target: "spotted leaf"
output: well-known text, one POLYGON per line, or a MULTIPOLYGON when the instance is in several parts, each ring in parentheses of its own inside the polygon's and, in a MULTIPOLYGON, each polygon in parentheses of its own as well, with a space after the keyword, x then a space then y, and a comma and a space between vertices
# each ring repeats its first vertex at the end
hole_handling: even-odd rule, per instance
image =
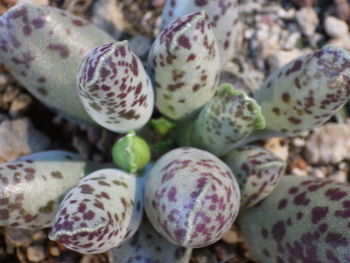
POLYGON ((235 51, 235 44, 237 32, 237 25, 239 21, 237 0, 167 0, 165 6, 164 6, 162 15, 163 27, 167 25, 171 22, 185 15, 203 10, 207 12, 209 17, 209 21, 213 29, 215 36, 218 41, 218 44, 220 55, 221 64, 224 65, 233 58, 235 51))
POLYGON ((201 247, 206 246, 215 242, 230 228, 236 217, 239 209, 240 197, 239 189, 236 181, 230 169, 219 159, 213 155, 207 152, 193 148, 178 148, 162 156, 154 165, 149 175, 145 189, 145 207, 147 215, 154 228, 171 242, 178 245, 186 247, 201 247))
POLYGON ((45 104, 53 109, 61 112, 64 116, 87 122, 94 123, 86 113, 79 100, 76 90, 76 79, 81 61, 88 51, 97 46, 107 42, 113 41, 113 38, 102 31, 94 27, 87 22, 62 10, 50 7, 38 5, 31 3, 23 3, 13 7, 0 17, 0 58, 15 78, 35 96, 45 104))
POLYGON ((139 229, 129 242, 127 242, 120 247, 111 249, 112 258, 112 262, 119 263, 134 263, 147 262, 154 263, 158 262, 177 263, 189 263, 192 249, 183 247, 177 246, 171 243, 162 237, 152 226, 148 221, 149 220, 144 220, 139 229))
POLYGON ((66 192, 73 186, 89 171, 93 169, 91 165, 76 155, 72 153, 64 151, 50 151, 30 155, 8 163, 0 165, 0 225, 29 229, 34 228, 42 228, 51 226, 59 204, 66 192))
POLYGON ((262 116, 260 108, 254 100, 250 98, 242 91, 236 90, 229 84, 223 84, 219 89, 216 95, 201 111, 194 123, 192 137, 192 145, 209 151, 220 156, 225 154, 232 150, 238 143, 252 133, 254 130, 264 128, 265 124, 264 116, 262 116))
POLYGON ((202 12, 188 15, 177 20, 165 28, 156 39, 149 54, 149 64, 152 71, 156 89, 156 105, 159 111, 168 117, 174 119, 179 119, 189 115, 201 107, 206 103, 214 96, 219 74, 219 57, 218 50, 214 34, 206 13, 202 12))
POLYGON ((50 233, 49 238, 53 240, 57 240, 70 249, 82 253, 101 253, 120 245, 133 236, 140 224, 143 212, 143 192, 142 187, 143 177, 139 178, 133 175, 117 169, 102 169, 90 174, 81 180, 78 185, 71 189, 65 197, 60 206, 50 233))
POLYGON ((275 72, 266 80, 261 89, 257 91, 255 98, 261 107, 262 112, 266 119, 266 129, 269 131, 274 131, 286 136, 293 136, 299 134, 303 131, 311 129, 324 123, 341 107, 347 102, 350 96, 350 56, 345 50, 328 45, 317 51, 305 56, 300 57, 294 60, 275 72))
POLYGON ((126 132, 130 130, 141 128, 150 119, 154 105, 154 94, 152 86, 140 60, 131 50, 127 41, 123 41, 104 44, 92 50, 85 58, 82 63, 78 77, 78 92, 80 99, 89 115, 98 123, 102 126, 110 130, 117 132, 126 132))
POLYGON ((223 157, 223 161, 230 167, 238 182, 241 192, 241 207, 251 207, 267 197, 275 188, 285 169, 285 163, 277 156, 261 147, 251 146, 248 146, 236 149, 223 157))
POLYGON ((239 219, 242 229, 252 253, 256 259, 263 263, 280 262, 310 263, 339 262, 349 262, 350 236, 349 228, 350 206, 350 185, 336 182, 325 178, 305 177, 284 176, 274 191, 258 205, 242 212, 239 219))

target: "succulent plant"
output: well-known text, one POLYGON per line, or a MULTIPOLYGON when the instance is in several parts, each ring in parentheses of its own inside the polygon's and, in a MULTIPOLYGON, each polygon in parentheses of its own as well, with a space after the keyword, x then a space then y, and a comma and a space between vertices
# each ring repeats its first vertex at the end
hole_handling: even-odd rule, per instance
POLYGON ((332 116, 348 101, 350 94, 350 56, 344 49, 338 48, 329 45, 310 54, 297 58, 284 66, 272 74, 265 82, 255 95, 255 99, 260 106, 263 114, 266 120, 266 131, 264 133, 276 134, 277 133, 286 136, 292 136, 297 135, 306 130, 309 130, 324 123, 332 116))
POLYGON ((23 3, 15 6, 2 15, 0 19, 0 59, 6 66, 15 78, 36 97, 49 107, 77 120, 93 123, 91 119, 85 112, 78 98, 76 91, 76 80, 80 64, 85 55, 92 49, 101 44, 113 41, 113 38, 104 32, 96 28, 80 18, 60 9, 42 6, 30 3, 23 3))
POLYGON ((131 50, 126 41, 103 44, 94 49, 83 59, 78 76, 78 94, 85 109, 92 118, 103 127, 115 132, 126 132, 134 129, 138 129, 145 125, 150 118, 153 111, 154 101, 154 95, 150 80, 144 69, 140 60, 131 50))
POLYGON ((193 129, 188 132, 192 132, 190 139, 192 144, 196 146, 207 150, 219 156, 223 155, 235 148, 235 145, 247 137, 254 131, 265 127, 265 120, 261 112, 259 105, 252 99, 247 97, 247 96, 244 92, 236 90, 229 84, 222 84, 219 88, 215 96, 201 111, 199 115, 194 122, 193 129))
POLYGON ((0 165, 0 225, 32 229, 47 227, 51 226, 59 204, 68 190, 73 186, 86 174, 96 168, 92 163, 89 163, 77 155, 66 151, 50 151, 30 155, 8 163, 0 165))
POLYGON ((349 252, 350 236, 349 232, 350 200, 350 185, 329 180, 312 177, 306 177, 284 176, 274 191, 263 201, 255 207, 242 211, 239 221, 252 253, 256 259, 263 263, 279 262, 293 262, 297 263, 308 262, 312 263, 335 262, 349 262, 349 252))
POLYGON ((169 25, 159 34, 154 43, 149 54, 149 66, 152 72, 152 76, 155 84, 156 104, 157 109, 166 116, 175 120, 187 117, 205 104, 214 96, 219 76, 219 55, 215 37, 208 19, 206 12, 197 12, 180 18, 169 25))
POLYGON ((145 210, 154 228, 171 242, 178 245, 188 247, 199 247, 206 246, 216 241, 230 228, 236 217, 239 209, 240 195, 239 189, 236 181, 231 171, 223 162, 213 155, 207 152, 193 148, 179 148, 169 152, 160 158, 154 165, 148 177, 145 188, 145 210))
POLYGON ((222 0, 218 1, 204 0, 167 0, 163 9, 162 18, 163 27, 169 24, 174 20, 194 12, 202 11, 206 11, 208 14, 210 24, 213 28, 214 33, 217 40, 220 56, 220 60, 222 67, 235 56, 235 45, 237 30, 236 26, 239 20, 237 0, 222 0))
POLYGON ((222 158, 224 162, 228 165, 237 179, 241 193, 241 208, 252 207, 264 199, 274 190, 283 174, 284 174, 285 164, 279 157, 261 147, 253 146, 245 146, 234 150, 222 158))
POLYGON ((264 262, 334 262, 349 262, 347 227, 349 186, 322 179, 286 177, 279 181, 286 165, 271 153, 257 146, 247 146, 248 142, 273 136, 293 136, 322 124, 347 102, 350 94, 350 60, 347 51, 328 46, 293 61, 271 75, 252 98, 228 84, 218 85, 219 73, 222 67, 234 55, 235 27, 237 20, 236 0, 209 0, 168 0, 163 13, 164 28, 156 39, 148 55, 147 74, 140 59, 132 52, 126 41, 118 42, 80 18, 58 9, 25 3, 16 6, 0 17, 0 59, 13 75, 35 96, 48 106, 76 120, 98 124, 116 133, 129 133, 115 143, 111 154, 118 168, 102 169, 102 165, 89 162, 70 152, 54 151, 35 154, 0 166, 0 225, 27 229, 52 227, 50 237, 71 249, 83 253, 101 253, 113 248, 112 257, 119 262, 162 262, 187 263, 192 248, 207 246, 217 241, 232 225, 241 209, 240 223, 254 255, 264 262), (158 144, 176 140, 189 147, 180 149, 174 142, 170 151, 157 160, 153 155, 154 166, 146 165, 151 159, 150 153, 158 144), (157 133, 144 140, 141 136, 150 131, 149 126, 157 133), (158 110, 157 119, 150 120, 155 105, 158 110), (140 229, 144 207, 150 223, 145 219, 140 229), (149 147, 145 140, 155 143, 149 147))
POLYGON ((62 202, 56 215, 55 221, 51 229, 50 238, 54 240, 58 240, 70 249, 84 253, 101 253, 106 251, 113 247, 119 246, 134 234, 140 225, 143 213, 143 202, 142 179, 117 169, 102 169, 92 173, 85 177, 73 188, 69 191, 62 202))
POLYGON ((133 237, 128 242, 117 248, 112 248, 111 253, 112 262, 121 263, 126 263, 149 262, 154 263, 158 262, 177 263, 187 263, 190 261, 190 257, 192 249, 190 248, 186 248, 174 245, 161 236, 152 226, 148 221, 149 220, 144 220, 139 229, 133 237))

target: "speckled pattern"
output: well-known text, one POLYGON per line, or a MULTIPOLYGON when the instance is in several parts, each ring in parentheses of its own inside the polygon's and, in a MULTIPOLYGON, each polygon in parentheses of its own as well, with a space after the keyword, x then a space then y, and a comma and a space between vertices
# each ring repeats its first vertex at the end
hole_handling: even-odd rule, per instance
POLYGON ((265 82, 261 89, 257 92, 255 98, 261 107, 267 123, 267 129, 276 131, 286 135, 292 136, 320 125, 326 121, 342 106, 348 101, 350 93, 350 56, 345 50, 328 45, 317 51, 305 56, 297 58, 272 74, 265 82))
POLYGON ((51 226, 59 204, 65 193, 81 179, 86 173, 89 165, 77 155, 64 151, 49 151, 26 156, 15 161, 0 165, 0 225, 13 227, 30 229, 41 228, 51 226))
POLYGON ((266 150, 263 148, 255 146, 246 146, 234 150, 223 157, 223 161, 230 167, 238 182, 241 192, 241 207, 252 207, 265 198, 274 190, 283 174, 284 174, 285 164, 280 158, 271 152, 266 150))
POLYGON ((202 12, 187 15, 175 21, 164 29, 156 39, 151 49, 149 56, 149 64, 154 81, 156 96, 156 105, 159 111, 168 117, 174 119, 180 119, 194 112, 210 100, 214 96, 219 75, 219 54, 214 34, 206 13, 202 12))
POLYGON ((190 262, 190 259, 192 248, 186 248, 174 245, 165 239, 159 234, 157 232, 148 221, 144 219, 139 229, 130 241, 126 242, 123 246, 111 250, 112 258, 112 262, 119 263, 186 263, 190 262))
POLYGON ((275 190, 260 204, 242 213, 240 217, 240 222, 252 254, 262 263, 343 263, 350 262, 350 233, 349 229, 350 205, 350 185, 336 182, 324 178, 284 176, 275 190))
POLYGON ((218 44, 220 59, 222 66, 232 59, 235 53, 235 44, 237 33, 237 26, 239 19, 237 0, 167 0, 163 10, 162 17, 163 27, 176 19, 193 12, 197 12, 202 10, 207 12, 209 17, 209 21, 213 28, 218 44))
POLYGON ((213 155, 207 152, 193 148, 178 148, 164 155, 155 163, 147 181, 145 191, 145 207, 148 218, 157 231, 170 241, 178 245, 188 247, 200 247, 207 246, 215 242, 230 228, 236 217, 239 209, 240 195, 238 185, 230 169, 219 159, 213 155))
POLYGON ((7 11, 0 19, 0 56, 1 60, 6 66, 14 77, 36 97, 49 107, 55 110, 59 110, 65 116, 91 123, 93 122, 86 113, 79 100, 76 90, 76 80, 80 64, 84 56, 93 48, 104 43, 113 41, 113 38, 79 18, 59 9, 37 5, 30 3, 24 3, 16 6, 7 11))
POLYGON ((82 63, 78 77, 78 94, 86 110, 93 119, 102 126, 115 132, 126 132, 130 130, 141 128, 150 118, 153 111, 154 103, 154 94, 152 86, 140 60, 131 50, 126 40, 121 42, 107 43, 96 48, 89 53, 82 63))
POLYGON ((133 236, 140 224, 143 213, 143 178, 139 178, 133 175, 117 169, 103 169, 90 174, 80 181, 78 185, 71 189, 62 202, 57 213, 49 238, 53 240, 57 240, 70 249, 82 253, 101 253, 106 251, 113 247, 119 246, 133 236))
POLYGON ((235 89, 229 84, 223 84, 218 90, 216 95, 201 111, 194 123, 192 138, 193 145, 200 148, 207 150, 218 156, 222 156, 232 150, 238 142, 250 135, 254 130, 264 128, 265 124, 259 105, 252 99, 246 96, 244 92, 235 89))

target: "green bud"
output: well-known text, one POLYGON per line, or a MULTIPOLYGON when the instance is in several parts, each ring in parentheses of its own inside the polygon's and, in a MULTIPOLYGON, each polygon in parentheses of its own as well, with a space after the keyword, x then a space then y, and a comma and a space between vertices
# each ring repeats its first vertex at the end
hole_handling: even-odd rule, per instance
POLYGON ((153 129, 158 133, 162 135, 164 135, 168 134, 171 129, 175 127, 175 124, 171 121, 167 119, 162 117, 162 118, 155 119, 151 119, 150 123, 153 129))
POLYGON ((133 173, 143 168, 150 160, 150 149, 146 141, 140 137, 136 135, 134 131, 132 131, 125 136, 116 141, 112 149, 112 156, 113 160, 118 166, 127 171, 133 173))

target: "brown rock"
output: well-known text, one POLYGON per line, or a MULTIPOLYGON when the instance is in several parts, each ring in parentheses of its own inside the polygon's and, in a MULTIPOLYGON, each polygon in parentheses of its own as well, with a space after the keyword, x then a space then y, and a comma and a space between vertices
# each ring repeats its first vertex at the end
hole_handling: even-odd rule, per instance
POLYGON ((8 162, 18 158, 18 157, 45 150, 49 147, 50 141, 48 137, 35 129, 27 118, 23 118, 15 120, 5 120, 0 123, 0 163, 8 162))
POLYGON ((29 261, 34 262, 39 262, 45 259, 45 254, 44 247, 41 245, 32 245, 27 248, 27 257, 29 261))

